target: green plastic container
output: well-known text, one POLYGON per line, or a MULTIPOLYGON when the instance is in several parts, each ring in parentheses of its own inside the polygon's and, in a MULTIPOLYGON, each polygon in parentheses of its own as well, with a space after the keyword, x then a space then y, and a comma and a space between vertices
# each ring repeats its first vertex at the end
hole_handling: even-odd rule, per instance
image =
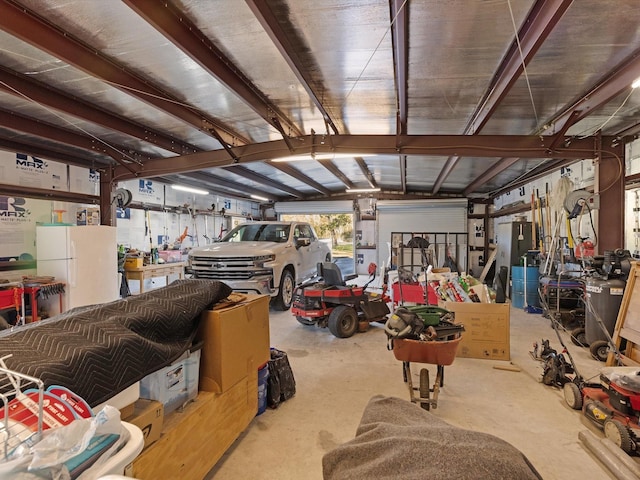
POLYGON ((417 305, 415 306, 407 306, 406 308, 410 311, 418 315, 424 322, 425 326, 436 326, 440 324, 441 318, 445 315, 451 313, 447 310, 436 306, 422 305, 417 305))

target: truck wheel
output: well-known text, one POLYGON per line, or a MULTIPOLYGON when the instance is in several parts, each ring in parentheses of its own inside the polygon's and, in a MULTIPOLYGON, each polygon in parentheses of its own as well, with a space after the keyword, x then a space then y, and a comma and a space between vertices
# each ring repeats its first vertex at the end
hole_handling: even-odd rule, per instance
POLYGON ((347 338, 354 335, 358 328, 358 318, 356 310, 350 306, 340 305, 333 309, 329 316, 328 323, 328 327, 333 335, 339 338, 347 338))
POLYGON ((294 284, 294 280, 292 272, 286 268, 282 273, 278 295, 273 300, 273 305, 277 310, 286 311, 290 309, 293 300, 294 284))

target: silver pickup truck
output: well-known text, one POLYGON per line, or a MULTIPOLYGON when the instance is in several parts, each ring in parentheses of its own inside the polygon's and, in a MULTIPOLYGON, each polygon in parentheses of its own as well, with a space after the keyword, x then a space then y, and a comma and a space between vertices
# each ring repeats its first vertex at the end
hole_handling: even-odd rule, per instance
POLYGON ((188 255, 189 269, 194 278, 203 278, 220 280, 239 292, 267 294, 272 297, 271 303, 274 308, 285 311, 289 309, 292 303, 294 289, 296 285, 314 276, 317 271, 317 263, 331 261, 331 251, 327 244, 319 240, 313 228, 309 223, 294 222, 259 221, 241 224, 234 228, 218 242, 202 247, 193 248, 188 255))

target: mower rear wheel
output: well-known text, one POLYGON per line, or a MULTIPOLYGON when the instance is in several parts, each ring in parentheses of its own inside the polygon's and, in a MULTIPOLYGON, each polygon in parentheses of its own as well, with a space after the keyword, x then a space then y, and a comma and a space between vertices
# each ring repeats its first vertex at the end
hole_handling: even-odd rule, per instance
POLYGON ((318 321, 310 318, 300 316, 296 316, 296 319, 300 324, 310 326, 317 324, 315 323, 318 321))
POLYGON ((583 398, 579 386, 572 382, 567 382, 563 387, 565 401, 572 409, 579 410, 583 407, 583 398))
POLYGON ((356 332, 358 328, 358 316, 356 310, 350 306, 340 305, 332 310, 329 316, 328 323, 328 328, 333 335, 339 338, 347 338, 353 336, 356 332))
POLYGON ((574 344, 578 346, 585 347, 590 346, 586 340, 586 333, 584 327, 579 327, 572 330, 570 334, 571 335, 571 339, 574 344))
POLYGON ((419 388, 420 398, 420 404, 422 408, 428 411, 430 410, 431 403, 430 400, 430 389, 429 372, 427 368, 420 369, 420 384, 419 388))
POLYGON ((627 426, 623 425, 620 421, 613 419, 606 419, 604 425, 604 432, 606 437, 619 447, 626 453, 631 453, 633 449, 633 444, 630 433, 627 426))
POLYGON ((589 345, 589 349, 592 356, 597 360, 604 362, 606 361, 608 356, 609 350, 607 341, 601 340, 597 340, 589 345))

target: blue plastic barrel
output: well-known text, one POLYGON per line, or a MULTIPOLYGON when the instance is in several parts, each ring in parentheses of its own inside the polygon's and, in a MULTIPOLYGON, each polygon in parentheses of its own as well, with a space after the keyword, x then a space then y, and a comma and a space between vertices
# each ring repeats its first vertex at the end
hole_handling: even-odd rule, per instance
POLYGON ((269 376, 269 372, 268 363, 265 363, 258 371, 258 408, 257 415, 263 414, 267 407, 267 383, 269 376))
POLYGON ((511 301, 513 306, 517 308, 523 308, 527 306, 539 307, 539 296, 538 292, 539 280, 539 267, 526 267, 526 283, 525 280, 525 267, 519 266, 511 266, 512 278, 511 301), (525 290, 526 292, 526 306, 525 303, 525 290))

